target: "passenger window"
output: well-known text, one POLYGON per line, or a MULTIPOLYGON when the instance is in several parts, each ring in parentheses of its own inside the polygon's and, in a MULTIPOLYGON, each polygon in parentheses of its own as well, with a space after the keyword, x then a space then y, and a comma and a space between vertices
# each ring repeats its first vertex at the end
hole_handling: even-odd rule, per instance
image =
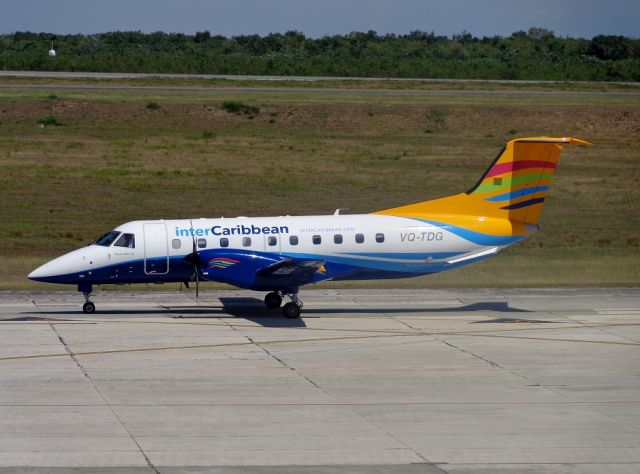
POLYGON ((229 246, 229 242, 228 238, 224 237, 222 238, 220 238, 220 247, 227 247, 229 246))
POLYGON ((269 246, 276 246, 277 244, 277 238, 274 236, 269 236, 267 240, 269 246))
POLYGON ((298 245, 298 236, 293 235, 289 237, 289 241, 292 246, 298 245))
POLYGON ((364 235, 362 234, 356 234, 355 237, 355 242, 360 244, 364 242, 364 235))
POLYGON ((135 248, 135 239, 134 234, 123 233, 117 240, 114 245, 114 246, 130 248, 135 248))
POLYGON ((243 237, 242 241, 242 245, 245 247, 247 247, 251 246, 251 238, 249 237, 243 237))
POLYGON ((197 243, 198 248, 206 248, 207 244, 207 242, 205 238, 198 238, 197 243))
POLYGON ((340 234, 335 234, 334 237, 334 243, 337 244, 342 244, 343 242, 343 236, 340 234))
POLYGON ((312 241, 314 245, 318 245, 321 244, 321 236, 319 235, 315 235, 312 237, 312 241))
POLYGON ((179 239, 173 239, 172 242, 172 248, 175 249, 180 249, 181 247, 181 240, 179 239))
POLYGON ((375 237, 376 242, 379 243, 383 243, 385 239, 385 237, 383 233, 377 233, 375 237))

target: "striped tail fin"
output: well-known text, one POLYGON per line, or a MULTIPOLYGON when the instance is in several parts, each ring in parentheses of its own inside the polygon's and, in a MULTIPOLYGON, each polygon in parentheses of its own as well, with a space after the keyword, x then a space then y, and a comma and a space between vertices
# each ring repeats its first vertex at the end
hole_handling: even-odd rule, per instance
POLYGON ((450 222, 469 222, 469 218, 492 218, 521 225, 536 224, 549 189, 563 146, 569 144, 585 145, 589 142, 572 138, 533 137, 510 140, 473 189, 465 193, 376 212, 382 214, 409 217, 420 219, 431 219, 450 222), (450 217, 438 220, 437 215, 450 217))
POLYGON ((509 220, 532 224, 536 224, 540 214, 559 160, 561 151, 564 144, 588 144, 588 142, 571 138, 553 138, 540 137, 519 139, 509 141, 502 152, 481 178, 475 187, 466 194, 473 198, 477 198, 494 207, 494 212, 507 211, 509 220))

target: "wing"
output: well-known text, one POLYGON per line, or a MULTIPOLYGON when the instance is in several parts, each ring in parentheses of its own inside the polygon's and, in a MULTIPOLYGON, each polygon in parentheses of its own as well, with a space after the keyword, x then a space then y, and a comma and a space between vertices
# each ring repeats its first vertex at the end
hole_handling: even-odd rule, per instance
POLYGON ((284 290, 297 287, 326 279, 323 260, 299 259, 272 253, 216 249, 199 252, 201 273, 202 277, 207 280, 228 283, 239 287, 257 290, 284 290))

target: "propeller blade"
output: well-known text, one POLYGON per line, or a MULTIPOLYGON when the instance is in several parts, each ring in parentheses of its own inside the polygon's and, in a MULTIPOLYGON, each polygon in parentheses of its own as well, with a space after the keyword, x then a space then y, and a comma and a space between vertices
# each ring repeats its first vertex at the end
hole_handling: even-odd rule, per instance
POLYGON ((193 230, 193 223, 190 219, 190 226, 191 230, 190 231, 192 238, 192 256, 191 260, 194 267, 195 274, 196 288, 196 300, 198 299, 199 293, 199 277, 200 269, 199 267, 201 262, 199 252, 198 254, 195 236, 193 230))
POLYGON ((197 301, 199 294, 199 269, 196 269, 196 294, 195 296, 197 301))

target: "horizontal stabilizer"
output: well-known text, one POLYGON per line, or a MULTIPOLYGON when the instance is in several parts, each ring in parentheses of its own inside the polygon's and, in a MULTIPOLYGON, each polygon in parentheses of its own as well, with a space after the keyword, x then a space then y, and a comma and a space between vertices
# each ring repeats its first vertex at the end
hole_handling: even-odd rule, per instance
POLYGON ((456 264, 489 256, 496 254, 499 250, 499 247, 492 247, 483 251, 465 255, 461 257, 449 260, 447 260, 447 264, 456 264))

